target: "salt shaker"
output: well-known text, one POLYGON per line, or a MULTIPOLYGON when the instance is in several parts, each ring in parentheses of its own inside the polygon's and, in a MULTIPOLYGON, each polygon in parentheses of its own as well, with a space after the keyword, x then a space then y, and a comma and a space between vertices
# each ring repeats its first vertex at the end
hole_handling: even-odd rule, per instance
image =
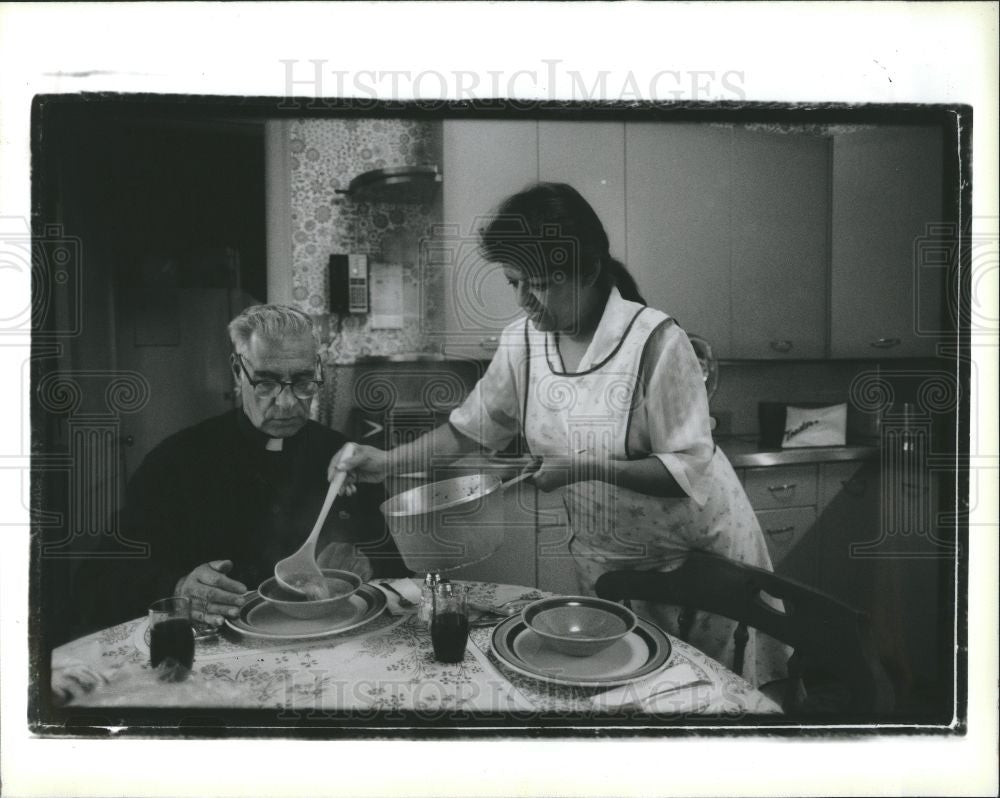
POLYGON ((430 572, 425 575, 424 582, 421 589, 421 600, 417 615, 420 623, 429 627, 433 609, 433 586, 439 584, 445 583, 449 581, 436 572, 430 572))

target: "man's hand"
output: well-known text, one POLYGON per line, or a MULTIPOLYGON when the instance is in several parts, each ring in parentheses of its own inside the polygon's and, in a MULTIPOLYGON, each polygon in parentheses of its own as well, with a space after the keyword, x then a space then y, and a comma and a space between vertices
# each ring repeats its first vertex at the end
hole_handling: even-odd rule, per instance
POLYGON ((353 453, 343 457, 344 449, 339 450, 333 457, 328 467, 327 480, 332 480, 337 471, 348 471, 348 476, 340 491, 341 495, 351 495, 357 491, 355 483, 360 482, 378 483, 385 481, 387 474, 387 453, 371 446, 353 444, 353 453))
POLYGON ((532 479, 539 489, 545 492, 549 492, 573 483, 587 481, 611 481, 611 468, 609 463, 586 455, 579 455, 574 457, 545 456, 540 467, 532 479))
POLYGON ((241 606, 245 603, 244 595, 248 588, 241 583, 226 576, 233 566, 233 562, 229 560, 217 560, 197 566, 191 573, 181 579, 177 586, 176 594, 191 598, 193 618, 215 626, 222 625, 224 615, 231 618, 237 617, 241 606))

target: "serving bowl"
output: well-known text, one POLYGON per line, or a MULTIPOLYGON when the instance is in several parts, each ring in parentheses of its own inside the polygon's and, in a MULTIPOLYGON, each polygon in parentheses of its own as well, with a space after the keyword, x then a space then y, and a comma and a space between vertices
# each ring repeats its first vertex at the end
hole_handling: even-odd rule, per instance
POLYGON ((592 597, 576 596, 563 596, 542 599, 525 606, 521 614, 524 624, 556 651, 570 656, 581 657, 593 655, 610 646, 633 630, 638 620, 631 610, 614 602, 592 597))
POLYGON ((380 508, 406 567, 418 573, 437 573, 450 571, 479 562, 489 557, 504 543, 505 535, 503 492, 504 485, 496 474, 475 473, 418 486, 395 495, 382 504, 380 508))
POLYGON ((337 569, 321 568, 330 596, 322 599, 306 599, 282 587, 273 575, 258 586, 258 592, 263 599, 288 616, 301 619, 319 618, 334 612, 341 603, 347 601, 363 584, 361 577, 353 572, 337 569))

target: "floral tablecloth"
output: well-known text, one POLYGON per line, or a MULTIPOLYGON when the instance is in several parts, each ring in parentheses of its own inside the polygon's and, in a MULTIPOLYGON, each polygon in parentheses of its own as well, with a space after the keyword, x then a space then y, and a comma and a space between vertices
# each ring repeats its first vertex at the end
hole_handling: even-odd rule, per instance
MULTIPOLYGON (((145 618, 135 619, 65 644, 52 652, 53 671, 82 666, 102 675, 101 685, 73 699, 74 706, 182 706, 275 709, 291 712, 389 711, 394 710, 521 713, 600 714, 616 710, 595 707, 590 698, 602 690, 551 685, 510 671, 493 655, 490 646, 492 627, 474 628, 464 661, 451 665, 434 661, 429 633, 413 614, 395 616, 384 613, 365 627, 321 640, 288 642, 245 638, 229 630, 216 638, 197 642, 193 672, 183 683, 171 684, 158 681, 149 667, 145 618)), ((673 652, 668 667, 686 663, 698 678, 706 681, 699 701, 687 710, 710 714, 742 715, 780 712, 777 706, 743 679, 682 641, 672 638, 673 652)), ((545 595, 527 587, 469 582, 473 602, 499 604, 512 599, 545 595)))

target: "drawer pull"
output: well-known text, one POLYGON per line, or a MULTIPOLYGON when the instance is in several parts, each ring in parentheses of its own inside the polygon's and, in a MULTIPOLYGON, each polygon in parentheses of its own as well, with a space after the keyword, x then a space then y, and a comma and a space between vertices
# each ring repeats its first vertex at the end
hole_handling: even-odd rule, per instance
POLYGON ((773 493, 784 492, 793 490, 797 487, 797 483, 785 483, 787 484, 780 485, 768 486, 767 490, 773 493))
POLYGON ((795 530, 795 525, 790 525, 784 527, 772 529, 769 528, 765 530, 766 534, 770 536, 775 536, 780 535, 787 534, 795 530))
POLYGON ((892 348, 901 344, 901 338, 886 338, 882 337, 877 340, 870 343, 870 346, 876 348, 885 349, 892 348))
POLYGON ((774 351, 781 353, 786 353, 792 350, 793 346, 793 342, 789 340, 775 340, 770 342, 770 348, 774 351))

